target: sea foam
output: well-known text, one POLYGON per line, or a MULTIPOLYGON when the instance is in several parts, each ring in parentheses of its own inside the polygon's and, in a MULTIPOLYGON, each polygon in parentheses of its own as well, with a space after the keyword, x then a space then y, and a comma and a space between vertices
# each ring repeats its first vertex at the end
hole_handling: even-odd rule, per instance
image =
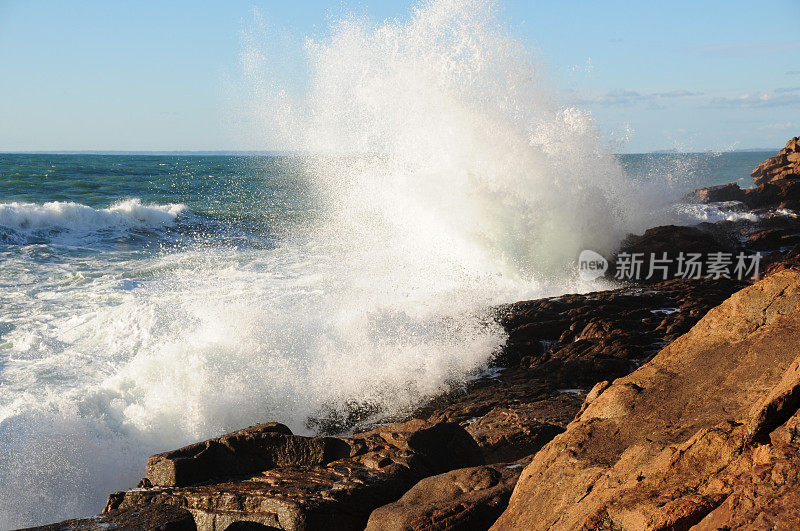
POLYGON ((143 204, 139 198, 132 198, 117 202, 104 209, 95 209, 79 203, 54 201, 41 204, 20 202, 0 203, 0 226, 20 231, 63 230, 99 230, 124 227, 135 227, 154 228, 173 224, 178 216, 186 209, 185 205, 179 204, 158 205, 152 204, 143 204))
MULTIPOLYGON (((43 261, 33 270, 27 255, 0 262, 8 298, 7 320, 14 326, 2 336, 3 373, 0 418, 0 527, 14 527, 97 513, 109 491, 135 486, 149 454, 271 419, 287 423, 296 433, 312 433, 325 426, 349 431, 357 420, 373 421, 404 412, 482 372, 506 339, 490 310, 492 304, 601 287, 580 282, 573 264, 584 247, 608 253, 626 233, 644 230, 668 198, 661 188, 630 181, 600 139, 589 113, 556 103, 531 52, 499 21, 496 3, 479 0, 421 2, 407 19, 376 24, 354 16, 333 22, 328 34, 307 43, 308 81, 302 94, 274 82, 282 77, 269 69, 272 57, 258 49, 259 35, 251 37, 244 52, 245 79, 252 87, 251 119, 260 125, 264 147, 282 147, 303 153, 298 168, 322 206, 303 226, 284 235, 275 248, 238 251, 224 246, 180 249, 128 263, 109 255, 43 261)), ((20 230, 170 223, 182 212, 179 206, 153 207, 133 202, 98 210, 67 203, 6 208, 2 222, 20 230)))

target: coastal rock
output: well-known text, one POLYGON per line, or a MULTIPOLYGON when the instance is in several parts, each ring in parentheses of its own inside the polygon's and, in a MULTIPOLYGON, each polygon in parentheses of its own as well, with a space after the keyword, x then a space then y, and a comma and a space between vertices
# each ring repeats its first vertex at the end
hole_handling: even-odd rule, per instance
POLYGON ((342 440, 330 437, 314 438, 294 436, 286 425, 270 423, 252 427, 165 453, 152 456, 147 461, 146 478, 150 485, 160 487, 186 486, 203 482, 218 477, 245 475, 281 466, 310 466, 323 465, 329 462, 349 455, 350 447, 342 440))
MULTIPOLYGON (((796 459, 797 447, 773 446, 765 436, 776 429, 776 424, 790 421, 796 409, 797 356, 800 349, 800 272, 789 270, 776 273, 732 296, 638 370, 602 388, 574 422, 537 453, 523 472, 506 510, 492 529, 664 529, 687 528, 714 514, 716 528, 738 519, 752 525, 761 512, 750 512, 746 500, 774 488, 778 497, 759 500, 765 508, 775 498, 778 505, 792 502, 791 480, 784 491, 778 478, 760 481, 753 473, 757 466, 783 467, 787 474, 797 474, 779 464, 786 454, 796 459)), ((769 521, 791 529, 792 512, 769 521)))
POLYGON ((641 256, 641 265, 638 273, 633 280, 653 282, 662 281, 679 275, 677 258, 680 254, 697 253, 704 255, 714 252, 732 252, 736 249, 734 242, 711 232, 695 227, 667 225, 650 228, 642 235, 630 235, 622 242, 618 254, 612 262, 616 267, 611 267, 606 275, 611 276, 617 275, 620 263, 619 258, 620 254, 625 253, 641 256), (669 260, 665 271, 659 268, 659 260, 665 257, 669 260))
POLYGON ((508 407, 496 407, 476 421, 466 427, 467 432, 475 439, 482 451, 486 462, 493 463, 513 461, 535 453, 556 435, 564 431, 562 426, 541 420, 537 415, 541 409, 534 404, 521 404, 508 407))
POLYGON ((688 202, 697 203, 725 202, 730 201, 744 201, 746 194, 737 183, 729 183, 723 185, 708 187, 695 190, 684 197, 683 200, 688 202))
POLYGON ((148 464, 148 478, 154 487, 115 493, 110 496, 104 514, 156 505, 171 505, 186 508, 194 517, 198 529, 223 530, 235 523, 258 524, 280 529, 316 529, 321 528, 362 529, 373 509, 396 499, 422 478, 454 469, 480 465, 483 461, 478 446, 464 429, 453 423, 431 423, 415 420, 400 424, 391 424, 344 439, 299 437, 259 426, 153 457, 152 461, 168 470, 181 469, 173 464, 184 458, 193 462, 186 476, 168 473, 150 478, 152 467, 148 464), (202 478, 203 483, 191 485, 165 485, 163 478, 202 478))
POLYGON ((765 184, 777 181, 800 178, 800 144, 800 137, 794 137, 788 141, 785 147, 775 156, 766 160, 757 166, 751 174, 756 186, 761 186, 765 184))
POLYGON ((796 269, 800 270, 800 245, 797 245, 791 249, 784 252, 773 253, 772 255, 768 256, 763 269, 763 276, 767 276, 787 269, 796 269))
POLYGON ((370 531, 386 531, 448 529, 487 529, 504 510, 519 475, 528 460, 523 463, 496 464, 456 470, 443 474, 426 478, 419 482, 397 501, 376 509, 370 516, 366 529, 370 531))
POLYGON ((775 156, 759 164, 751 174, 753 178, 756 188, 746 192, 745 202, 752 207, 770 207, 796 210, 800 209, 800 137, 796 137, 789 140, 784 148, 775 156))
POLYGON ((742 475, 732 486, 732 493, 693 528, 696 531, 728 529, 795 529, 800 521, 800 459, 797 452, 790 452, 771 459, 767 463, 755 465, 752 470, 742 475))
POLYGON ((145 507, 126 510, 109 511, 108 513, 85 519, 75 519, 19 531, 105 531, 111 529, 146 531, 196 531, 196 525, 190 512, 177 506, 163 505, 150 505, 145 507))

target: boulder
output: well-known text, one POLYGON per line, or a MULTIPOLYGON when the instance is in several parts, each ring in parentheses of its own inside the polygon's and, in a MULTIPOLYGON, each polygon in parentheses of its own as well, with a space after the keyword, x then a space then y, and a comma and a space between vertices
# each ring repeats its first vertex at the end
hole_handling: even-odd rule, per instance
MULTIPOLYGON (((508 506, 492 529, 685 529, 710 517, 719 529, 738 521, 755 526, 761 513, 745 500, 774 490, 777 497, 758 501, 766 510, 774 498, 776 508, 794 501, 790 480, 784 490, 779 476, 766 478, 760 466, 795 474, 786 468, 786 452, 792 460, 797 458, 797 447, 785 450, 796 419, 800 344, 800 271, 779 271, 733 295, 639 369, 609 385, 603 383, 592 392, 592 400, 571 424, 535 455, 520 477, 508 506), (772 434, 783 433, 780 444, 771 443, 772 434)), ((796 522, 791 513, 772 515, 768 521, 780 528, 792 528, 796 522)))
POLYGON ((362 529, 373 509, 397 499, 420 479, 454 469, 480 465, 484 462, 477 444, 463 428, 454 423, 431 423, 415 420, 399 424, 390 424, 347 438, 315 438, 290 435, 272 425, 254 427, 153 457, 148 463, 148 476, 140 488, 110 495, 104 514, 159 505, 179 506, 191 512, 199 530, 226 530, 232 525, 260 525, 280 529, 362 529), (189 486, 183 483, 188 478, 202 480, 189 486), (170 478, 178 478, 171 484, 167 484, 170 478))
POLYGON ((378 508, 371 514, 366 527, 367 531, 386 531, 448 529, 487 529, 504 510, 519 475, 526 462, 490 465, 461 469, 422 479, 396 502, 378 508))
POLYGON ((730 201, 743 201, 745 198, 745 191, 742 190, 737 183, 728 183, 728 184, 698 189, 686 195, 683 200, 688 202, 697 203, 727 202, 730 201))
POLYGON ((151 486, 176 487, 192 485, 220 477, 246 475, 281 466, 318 466, 349 455, 351 447, 342 440, 330 437, 312 438, 292 435, 288 427, 277 423, 270 423, 251 427, 213 439, 194 444, 172 451, 154 455, 147 460, 146 478, 151 486))

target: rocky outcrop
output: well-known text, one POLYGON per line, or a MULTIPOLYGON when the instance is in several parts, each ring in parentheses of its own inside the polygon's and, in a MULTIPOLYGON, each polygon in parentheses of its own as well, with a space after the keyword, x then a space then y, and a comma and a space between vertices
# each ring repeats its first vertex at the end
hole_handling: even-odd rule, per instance
POLYGON ((152 456, 147 460, 146 481, 148 485, 159 487, 180 487, 204 482, 220 477, 254 474, 264 470, 285 466, 322 466, 330 462, 350 455, 351 448, 344 440, 330 437, 315 438, 294 436, 287 426, 277 423, 269 423, 252 427, 225 435, 219 438, 201 442, 176 450, 152 456))
POLYGON ((800 210, 800 137, 796 137, 789 140, 784 148, 776 155, 766 160, 757 166, 751 174, 755 187, 751 189, 742 190, 735 183, 696 190, 686 196, 685 200, 701 203, 732 201, 741 201, 751 208, 766 208, 800 210))
POLYGON ((105 531, 113 529, 136 531, 196 531, 196 526, 191 513, 185 509, 176 506, 160 505, 151 505, 135 509, 110 511, 105 514, 85 519, 74 519, 39 527, 30 528, 21 531, 105 531))
POLYGON ((693 528, 698 531, 728 529, 796 529, 800 520, 800 459, 796 450, 786 447, 782 453, 780 449, 774 449, 770 457, 765 463, 755 464, 751 470, 743 474, 732 483, 730 495, 693 528))
POLYGON ((504 510, 526 460, 522 463, 497 464, 456 470, 424 479, 418 483, 396 502, 377 509, 371 514, 366 529, 370 531, 386 531, 448 529, 487 529, 504 510))
POLYGON ((796 431, 788 425, 797 409, 798 357, 800 353, 800 271, 786 270, 771 275, 710 311, 691 331, 674 341, 644 366, 609 385, 604 383, 576 420, 535 455, 531 464, 523 471, 507 509, 493 527, 499 529, 677 529, 707 522, 723 526, 731 523, 789 525, 793 513, 775 509, 794 501, 793 483, 798 470, 790 465, 797 456, 797 448, 790 445, 796 431), (783 434, 783 440, 772 442, 770 436, 783 434))
POLYGON ((583 403, 586 392, 598 382, 624 376, 649 359, 666 343, 686 332, 710 309, 723 301, 746 284, 728 279, 690 281, 680 279, 653 284, 649 289, 628 288, 520 302, 499 308, 499 317, 509 334, 504 356, 497 361, 504 366, 490 376, 473 382, 466 390, 444 396, 415 412, 414 416, 433 422, 447 421, 460 424, 475 438, 487 462, 507 462, 535 453, 573 419, 583 403))
POLYGON ((256 524, 281 529, 362 529, 373 509, 397 499, 420 479, 454 469, 480 465, 484 461, 475 442, 464 429, 454 423, 432 423, 417 420, 399 424, 391 424, 347 438, 313 438, 292 435, 285 426, 274 424, 258 426, 149 458, 146 477, 137 489, 111 494, 104 514, 157 506, 175 506, 187 509, 193 516, 198 529, 223 530, 232 525, 256 524))
POLYGON ((744 201, 746 195, 745 191, 741 189, 737 183, 728 183, 728 184, 698 189, 688 194, 684 197, 684 201, 695 203, 705 203, 735 201, 744 201))
POLYGON ((788 141, 785 147, 775 156, 766 160, 757 166, 751 174, 757 187, 763 186, 768 184, 800 179, 800 137, 794 137, 788 141))

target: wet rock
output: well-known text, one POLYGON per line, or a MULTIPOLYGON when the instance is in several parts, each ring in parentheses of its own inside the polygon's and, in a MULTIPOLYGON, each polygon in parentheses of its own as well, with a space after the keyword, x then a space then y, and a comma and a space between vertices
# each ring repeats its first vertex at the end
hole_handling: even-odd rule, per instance
POLYGON ((764 250, 773 249, 781 246, 783 235, 783 231, 776 229, 769 229, 760 231, 754 233, 747 238, 747 242, 749 247, 756 250, 764 250))
POLYGON ((372 509, 397 499, 422 478, 454 469, 483 464, 480 450, 471 436, 458 425, 450 423, 432 423, 416 420, 399 424, 391 424, 347 438, 313 438, 288 435, 284 432, 257 427, 237 432, 174 452, 154 456, 158 462, 190 459, 207 467, 207 472, 192 476, 207 478, 203 483, 184 486, 159 484, 149 478, 155 487, 115 493, 110 496, 104 514, 156 505, 180 506, 191 512, 199 529, 222 530, 231 525, 257 524, 280 529, 315 529, 319 528, 362 529, 372 509), (206 449, 218 446, 225 448, 202 454, 206 449))
MULTIPOLYGON (((687 528, 698 523, 723 505, 757 465, 774 463, 784 451, 765 442, 764 433, 777 429, 774 424, 793 419, 798 357, 800 346, 800 272, 783 270, 733 295, 639 369, 599 391, 578 418, 534 456, 533 461, 523 472, 505 512, 494 525, 493 529, 664 529, 687 528)), ((797 520, 776 516, 779 528, 797 520)))
POLYGON ((376 509, 370 516, 366 529, 370 531, 450 529, 487 529, 504 510, 519 475, 526 462, 500 464, 461 469, 424 479, 413 487, 397 501, 376 509))
POLYGON ((168 505, 150 505, 145 507, 126 510, 109 511, 108 513, 91 518, 69 520, 40 527, 28 528, 28 531, 104 531, 111 529, 134 531, 196 531, 195 523, 191 513, 180 507, 168 505))
POLYGON ((742 190, 736 182, 722 185, 698 189, 684 197, 684 201, 695 203, 725 202, 730 201, 743 201, 745 198, 745 191, 742 190))
POLYGON ((288 428, 282 424, 270 423, 252 427, 229 434, 219 438, 205 441, 172 451, 152 456, 147 461, 146 478, 152 486, 185 486, 203 482, 218 477, 245 475, 280 466, 309 466, 322 465, 350 454, 350 447, 340 439, 327 437, 315 438, 294 436, 288 428))
POLYGON ((573 329, 578 331, 580 342, 545 339, 532 334, 525 339, 547 347, 527 350, 522 342, 509 345, 518 350, 516 361, 490 377, 473 382, 464 390, 443 396, 415 412, 415 416, 434 422, 446 421, 461 424, 475 438, 488 462, 504 461, 532 453, 569 424, 580 410, 587 392, 598 383, 627 375, 666 344, 687 331, 711 308, 719 304, 745 284, 727 279, 692 281, 679 279, 651 285, 648 289, 629 288, 521 302, 498 308, 500 322, 509 330, 540 321, 548 322, 542 333, 552 337, 573 329))

